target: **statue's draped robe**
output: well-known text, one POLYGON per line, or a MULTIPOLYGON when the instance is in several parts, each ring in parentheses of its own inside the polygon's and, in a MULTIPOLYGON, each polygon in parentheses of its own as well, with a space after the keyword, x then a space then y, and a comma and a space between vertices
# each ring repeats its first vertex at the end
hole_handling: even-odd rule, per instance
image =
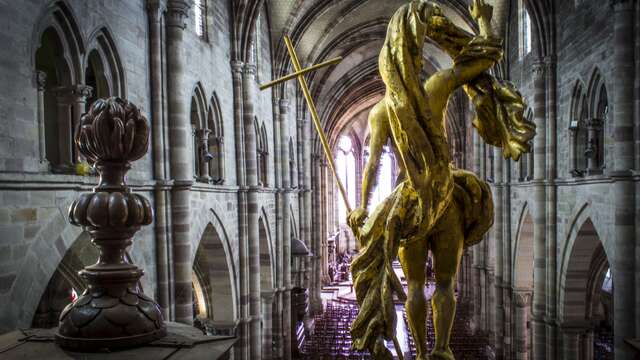
MULTIPOLYGON (((500 40, 480 37, 473 37, 452 25, 435 6, 425 24, 417 10, 417 1, 402 7, 395 13, 390 22, 385 43, 379 57, 379 69, 386 88, 385 103, 394 145, 399 155, 399 165, 406 177, 395 189, 371 214, 361 229, 354 229, 361 246, 360 253, 351 266, 359 312, 351 328, 354 348, 358 350, 368 349, 375 358, 382 358, 379 338, 391 340, 395 332, 396 320, 393 294, 402 301, 406 296, 392 266, 400 245, 413 241, 425 241, 448 206, 456 205, 463 219, 465 247, 480 241, 493 222, 493 204, 489 187, 472 173, 453 168, 450 159, 449 149, 443 124, 434 122, 429 107, 428 96, 419 78, 422 68, 422 50, 425 36, 430 37, 454 58, 455 65, 481 58, 499 61, 502 55, 500 40)), ((476 107, 477 116, 473 123, 483 138, 492 145, 503 147, 506 155, 517 159, 522 151, 528 150, 527 142, 532 135, 532 126, 521 119, 524 106, 521 96, 510 84, 504 83, 485 73, 463 86, 476 107)))

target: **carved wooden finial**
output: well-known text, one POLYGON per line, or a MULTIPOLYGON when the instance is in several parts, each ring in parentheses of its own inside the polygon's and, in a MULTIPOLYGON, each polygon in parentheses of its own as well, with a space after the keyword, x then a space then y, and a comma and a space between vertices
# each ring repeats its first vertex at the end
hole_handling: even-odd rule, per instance
POLYGON ((100 176, 99 185, 90 193, 82 194, 70 207, 69 220, 73 225, 82 226, 91 236, 93 244, 99 248, 100 254, 98 262, 80 271, 80 275, 89 286, 78 299, 66 307, 61 314, 56 341, 63 347, 85 351, 95 351, 106 348, 126 347, 143 344, 165 336, 166 330, 160 310, 154 300, 144 295, 137 286, 143 271, 125 259, 125 249, 132 244, 132 238, 142 225, 151 224, 153 215, 151 205, 145 197, 131 192, 125 182, 125 174, 130 168, 130 163, 144 156, 148 150, 149 130, 148 122, 135 105, 120 98, 95 100, 87 114, 83 116, 75 140, 80 152, 95 166, 100 176))

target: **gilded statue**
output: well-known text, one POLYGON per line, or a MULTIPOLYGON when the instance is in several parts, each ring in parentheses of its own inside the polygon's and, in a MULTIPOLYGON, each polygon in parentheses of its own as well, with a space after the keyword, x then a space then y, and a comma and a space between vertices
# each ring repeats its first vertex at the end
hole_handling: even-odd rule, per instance
POLYGON ((386 88, 385 96, 369 113, 368 122, 370 129, 370 155, 364 171, 362 183, 362 206, 350 212, 348 220, 360 244, 360 253, 351 266, 359 312, 351 328, 355 349, 369 351, 375 359, 392 359, 392 353, 385 348, 384 341, 395 339, 396 320, 394 298, 405 299, 408 324, 416 345, 418 359, 455 359, 449 345, 456 304, 454 293, 455 279, 464 248, 480 242, 493 223, 493 203, 489 186, 475 175, 452 165, 445 127, 444 114, 450 95, 461 86, 474 106, 477 114, 472 123, 487 144, 502 148, 504 157, 518 160, 522 153, 530 151, 529 143, 535 134, 535 126, 523 118, 524 101, 512 84, 494 77, 489 71, 502 57, 502 41, 491 30, 492 7, 481 0, 474 0, 469 10, 479 29, 477 36, 470 34, 453 24, 436 4, 422 0, 414 0, 398 9, 389 22, 385 41, 379 56, 379 71, 386 88), (399 174, 394 191, 369 214, 366 210, 383 146, 388 143, 392 144, 399 166, 399 174), (436 343, 430 355, 426 353, 426 327, 425 268, 429 249, 433 255, 436 289, 431 301, 436 343), (435 72, 423 84, 420 77, 423 66, 423 46, 427 37, 453 58, 453 67, 435 72), (398 256, 408 284, 407 295, 391 266, 398 256))

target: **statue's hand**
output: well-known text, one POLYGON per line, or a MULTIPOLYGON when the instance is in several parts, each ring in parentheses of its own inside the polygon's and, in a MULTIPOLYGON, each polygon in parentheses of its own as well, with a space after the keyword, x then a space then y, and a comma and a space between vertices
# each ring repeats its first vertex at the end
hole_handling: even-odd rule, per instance
POLYGON ((354 228, 361 227, 364 223, 367 217, 368 217, 368 213, 366 209, 363 207, 358 207, 358 208, 351 212, 348 216, 348 222, 350 226, 350 227, 354 228))
POLYGON ((469 9, 471 14, 472 18, 478 22, 483 21, 487 23, 490 23, 492 17, 493 7, 490 5, 486 4, 484 0, 473 0, 472 4, 469 9))

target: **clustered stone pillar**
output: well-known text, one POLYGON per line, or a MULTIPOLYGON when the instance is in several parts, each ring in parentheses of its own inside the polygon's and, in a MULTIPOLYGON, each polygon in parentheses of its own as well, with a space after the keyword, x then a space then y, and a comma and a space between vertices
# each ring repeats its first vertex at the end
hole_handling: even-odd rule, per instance
POLYGON ((632 171, 634 167, 634 87, 634 47, 637 28, 634 32, 635 12, 635 0, 614 0, 614 54, 613 58, 614 92, 613 96, 614 124, 614 163, 612 175, 615 181, 613 187, 615 209, 614 248, 616 256, 612 266, 614 309, 613 313, 614 341, 614 352, 617 359, 634 359, 634 350, 623 340, 636 337, 636 307, 634 290, 635 284, 634 257, 636 240, 635 217, 635 187, 632 178, 632 171))
POLYGON ((251 321, 249 305, 249 292, 250 288, 248 259, 247 220, 247 186, 245 160, 244 134, 243 111, 243 80, 242 82, 244 62, 233 60, 231 66, 233 85, 234 111, 234 132, 236 163, 236 173, 239 190, 237 195, 238 201, 238 237, 239 247, 238 251, 239 265, 240 310, 241 316, 238 326, 238 334, 240 338, 235 347, 235 356, 242 359, 250 358, 249 347, 250 325, 251 321))
POLYGON ((275 337, 278 350, 278 356, 281 358, 290 358, 291 308, 291 242, 292 240, 291 235, 292 229, 290 209, 290 198, 293 184, 290 181, 288 174, 289 168, 287 159, 288 155, 287 147, 283 145, 288 144, 288 125, 287 121, 289 112, 289 100, 285 98, 281 98, 279 102, 279 118, 281 127, 282 149, 282 186, 284 189, 281 202, 283 218, 282 250, 283 254, 282 261, 282 272, 283 288, 280 294, 282 307, 281 318, 281 324, 275 337))
POLYGON ((263 291, 261 294, 262 339, 262 352, 261 356, 265 359, 273 359, 272 351, 273 353, 273 337, 272 333, 273 319, 272 309, 274 297, 274 291, 263 291))
POLYGON ((543 63, 537 63, 533 65, 534 88, 534 97, 533 101, 534 117, 537 133, 533 140, 534 148, 534 204, 533 208, 534 218, 534 282, 533 305, 533 355, 535 359, 545 360, 547 347, 545 318, 546 312, 546 206, 545 176, 546 172, 546 114, 545 109, 546 103, 545 80, 545 68, 543 63))
POLYGON ((256 66, 252 64, 244 64, 242 78, 244 138, 245 154, 246 184, 248 188, 247 197, 247 229, 249 280, 249 309, 251 320, 249 337, 250 341, 250 353, 251 359, 261 359, 261 299, 259 235, 258 172, 256 134, 254 123, 254 106, 253 102, 255 89, 256 66))
POLYGON ((163 109, 163 82, 162 59, 162 14, 165 10, 160 0, 147 0, 147 11, 149 22, 149 42, 150 54, 149 58, 150 78, 151 109, 153 158, 154 164, 154 177, 156 181, 154 192, 156 249, 156 262, 158 291, 158 302, 161 308, 163 315, 166 319, 173 319, 173 314, 170 297, 169 268, 168 229, 168 218, 170 204, 167 200, 168 183, 165 162, 165 121, 163 109))
POLYGON ((184 77, 185 70, 183 38, 186 25, 185 21, 191 4, 189 0, 170 0, 167 2, 166 25, 167 68, 172 69, 168 73, 167 80, 169 139, 169 153, 173 186, 171 196, 171 214, 173 233, 173 244, 172 248, 174 281, 175 321, 192 325, 193 319, 191 248, 190 230, 191 226, 190 205, 190 191, 193 181, 193 168, 192 156, 189 145, 191 140, 190 133, 191 127, 186 106, 187 100, 183 93, 186 88, 184 77))
POLYGON ((503 160, 501 148, 494 148, 494 167, 495 171, 494 194, 495 217, 494 222, 493 233, 496 253, 495 256, 496 260, 495 277, 495 301, 493 322, 495 326, 494 339, 496 357, 502 360, 504 332, 504 321, 503 290, 502 286, 503 282, 504 257, 503 248, 503 220, 502 215, 504 210, 503 207, 504 186, 503 179, 503 160))

